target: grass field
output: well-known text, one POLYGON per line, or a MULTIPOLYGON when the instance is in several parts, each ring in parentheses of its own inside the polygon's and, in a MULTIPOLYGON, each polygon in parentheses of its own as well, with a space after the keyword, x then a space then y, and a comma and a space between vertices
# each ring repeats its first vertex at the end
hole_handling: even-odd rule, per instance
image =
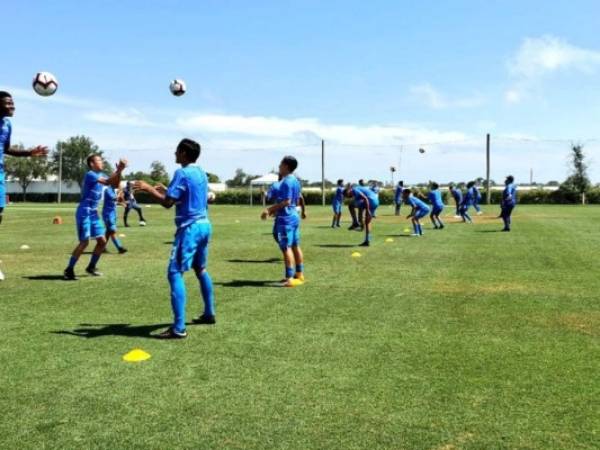
MULTIPOLYGON (((8 278, 0 284, 0 324, 4 333, 0 347, 0 448, 115 449, 460 449, 597 449, 600 441, 600 207, 518 206, 513 233, 498 233, 497 206, 471 226, 452 222, 444 231, 433 231, 428 223, 424 238, 408 238, 403 232, 409 222, 392 217, 392 207, 382 207, 375 225, 374 244, 355 259, 349 256, 363 237, 355 232, 329 229, 330 209, 312 207, 302 229, 308 283, 293 290, 272 287, 283 276, 278 250, 271 237, 271 223, 258 220, 260 209, 238 206, 214 206, 210 212, 215 229, 209 266, 216 288, 218 325, 211 327, 188 326, 188 340, 163 342, 149 336, 169 324, 171 316, 165 272, 173 233, 172 213, 155 206, 146 210, 149 227, 121 228, 129 254, 104 256, 99 266, 106 276, 67 282, 59 280, 75 241, 72 206, 26 205, 8 207, 0 232, 0 266, 8 278), (123 363, 121 355, 138 346, 153 356, 142 363, 123 363), (64 217, 65 225, 50 224, 56 213, 64 217)), ((188 319, 200 312, 199 290, 194 277, 188 273, 188 319)), ((81 275, 89 255, 77 267, 81 275)))

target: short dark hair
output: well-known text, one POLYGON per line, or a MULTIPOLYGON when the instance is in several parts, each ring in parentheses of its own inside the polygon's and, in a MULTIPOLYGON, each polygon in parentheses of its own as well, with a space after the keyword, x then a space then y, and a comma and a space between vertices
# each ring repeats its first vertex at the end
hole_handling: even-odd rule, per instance
POLYGON ((403 188, 402 194, 405 195, 410 195, 412 192, 410 188, 405 188, 404 190, 403 188))
POLYGON ((475 186, 475 182, 473 181, 471 181, 467 183, 467 188, 471 188, 471 187, 475 186))
POLYGON ((405 181, 401 180, 398 182, 398 186, 404 186, 404 182, 405 181))
POLYGON ((436 182, 432 182, 431 185, 431 189, 434 190, 435 190, 439 188, 439 184, 436 182))
POLYGON ((295 157, 288 155, 283 158, 281 162, 288 167, 289 171, 292 173, 295 171, 298 166, 298 162, 295 157))
POLYGON ((343 181, 345 180, 342 179, 338 179, 337 181, 337 185, 340 186, 344 185, 343 184, 343 181))
POLYGON ((91 163, 93 159, 97 157, 101 157, 101 155, 95 153, 90 155, 86 158, 86 164, 89 169, 91 164, 91 163))
POLYGON ((510 182, 508 183, 513 183, 514 181, 514 177, 512 175, 508 175, 506 179, 506 181, 510 182))
POLYGON ((201 148, 200 144, 193 140, 187 138, 183 138, 179 143, 177 147, 177 151, 182 151, 191 162, 195 162, 199 157, 201 152, 201 148))
POLYGON ((0 100, 6 98, 12 98, 12 95, 8 92, 4 91, 0 91, 0 100))

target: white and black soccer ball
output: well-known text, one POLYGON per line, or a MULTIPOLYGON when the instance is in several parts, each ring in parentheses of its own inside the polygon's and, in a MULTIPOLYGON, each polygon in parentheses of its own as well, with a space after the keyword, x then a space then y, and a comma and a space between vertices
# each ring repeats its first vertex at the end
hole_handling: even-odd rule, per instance
POLYGON ((424 154, 426 151, 424 148, 419 148, 419 153, 424 154))
POLYGON ((175 96, 182 96, 186 91, 186 85, 184 81, 180 79, 174 79, 170 84, 170 89, 171 93, 175 96))
POLYGON ((209 191, 207 195, 207 199, 210 204, 214 203, 216 199, 216 194, 214 192, 210 191, 209 191))
POLYGON ((38 95, 43 96, 50 96, 54 94, 58 88, 58 82, 55 76, 48 72, 38 72, 33 79, 32 86, 34 90, 38 95))

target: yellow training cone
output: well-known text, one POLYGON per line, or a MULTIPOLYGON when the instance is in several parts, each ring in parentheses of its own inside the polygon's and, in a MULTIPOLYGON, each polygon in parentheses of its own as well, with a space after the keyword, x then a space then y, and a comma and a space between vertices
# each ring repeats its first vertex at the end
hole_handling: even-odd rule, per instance
POLYGON ((388 238, 384 241, 387 243, 391 243, 394 242, 393 238, 388 238))
POLYGON ((404 231, 404 233, 409 233, 410 231, 410 229, 406 228, 402 231, 404 231))
POLYGON ((150 354, 141 349, 134 349, 124 355, 123 356, 123 360, 129 362, 138 362, 146 360, 152 357, 151 356, 150 354))
POLYGON ((122 238, 126 237, 126 235, 121 233, 120 235, 119 233, 119 237, 122 238))
POLYGON ((362 256, 359 252, 354 252, 350 255, 354 258, 358 258, 362 256))

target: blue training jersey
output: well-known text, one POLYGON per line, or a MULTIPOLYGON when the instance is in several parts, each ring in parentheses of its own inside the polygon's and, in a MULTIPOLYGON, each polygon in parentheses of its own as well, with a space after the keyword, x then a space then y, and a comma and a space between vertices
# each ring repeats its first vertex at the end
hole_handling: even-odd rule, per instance
POLYGON ((280 203, 289 199, 290 204, 287 206, 278 210, 276 216, 276 222, 280 225, 297 225, 299 222, 299 215, 296 207, 298 204, 301 191, 301 186, 299 180, 292 174, 290 174, 281 180, 277 195, 277 203, 280 203))
POLYGON ((7 150, 11 140, 12 126, 10 121, 7 117, 3 117, 5 118, 0 119, 0 182, 4 181, 4 158, 5 150, 7 150))
POLYGON ((175 223, 178 228, 182 228, 203 219, 208 219, 208 179, 206 174, 203 169, 196 165, 191 164, 176 170, 167 190, 166 196, 176 201, 176 210, 175 223))
POLYGON ((90 170, 86 174, 83 181, 81 191, 81 196, 79 208, 86 208, 88 213, 97 209, 102 198, 103 188, 104 187, 99 181, 99 179, 108 177, 103 173, 90 170))
POLYGON ((404 188, 400 186, 397 186, 394 193, 394 202, 397 203, 397 204, 402 202, 402 192, 404 188))
POLYGON ((266 194, 266 200, 270 202, 276 199, 277 199, 278 194, 278 190, 280 186, 280 181, 277 181, 272 184, 269 188, 266 194))
POLYGON ((109 217, 116 212, 117 204, 117 194, 112 186, 108 186, 104 189, 103 200, 103 207, 102 211, 103 217, 109 217))
POLYGON ((424 202, 418 198, 413 195, 410 195, 406 201, 407 204, 414 208, 418 211, 429 211, 430 209, 428 205, 424 202))
POLYGON ((482 198, 481 194, 479 190, 475 185, 473 188, 475 197, 474 198, 476 203, 478 203, 480 202, 482 198))
POLYGON ((466 206, 470 206, 474 204, 475 200, 475 195, 476 195, 473 187, 467 189, 462 204, 466 206))
POLYGON ((334 204, 339 204, 343 203, 344 195, 344 189, 342 186, 338 186, 336 189, 333 201, 334 204))
POLYGON ((378 196, 371 188, 364 186, 356 186, 352 188, 352 192, 356 201, 356 202, 360 202, 364 200, 361 194, 365 195, 368 199, 370 203, 377 204, 378 206, 379 202, 378 196))
POLYGON ((517 200, 516 193, 517 189, 515 184, 511 182, 511 184, 506 185, 504 191, 503 189, 502 198, 502 204, 505 205, 509 206, 513 206, 516 204, 517 200))
POLYGON ((460 204, 462 201, 463 197, 462 192, 460 189, 456 188, 451 188, 453 189, 450 189, 451 194, 457 203, 460 204))
POLYGON ((428 194, 428 199, 433 206, 439 208, 444 207, 444 203, 443 202, 441 193, 438 188, 434 190, 430 191, 428 194))

